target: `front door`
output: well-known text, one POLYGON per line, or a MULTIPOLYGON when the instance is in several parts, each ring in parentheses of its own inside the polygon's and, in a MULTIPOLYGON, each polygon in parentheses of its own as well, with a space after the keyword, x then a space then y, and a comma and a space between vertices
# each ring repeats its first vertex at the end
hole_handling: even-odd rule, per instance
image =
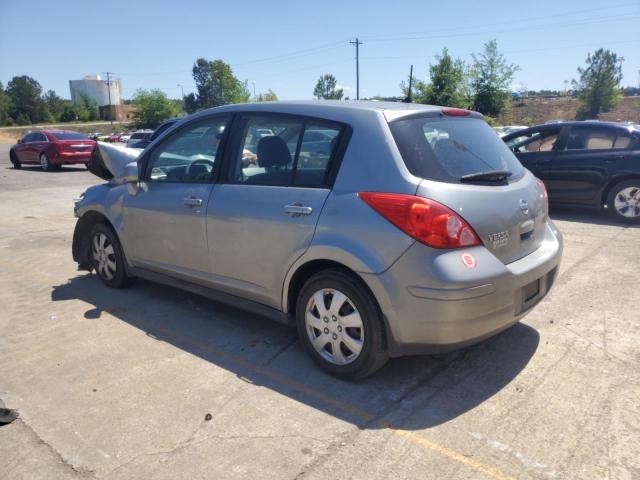
POLYGON ((188 123, 150 151, 141 162, 142 178, 136 195, 126 195, 124 202, 124 249, 134 266, 149 269, 191 281, 206 282, 210 269, 206 230, 206 212, 219 162, 219 158, 228 117, 217 116, 188 123))
POLYGON ((320 213, 330 190, 329 170, 342 130, 341 125, 279 115, 247 114, 239 117, 233 136, 234 140, 225 181, 216 185, 207 211, 208 237, 212 263, 212 279, 219 289, 280 309, 284 279, 290 267, 310 245, 320 213))
POLYGON ((550 198, 553 198, 557 187, 556 180, 553 175, 553 166, 556 154, 555 147, 561 131, 561 127, 546 127, 535 130, 529 130, 521 135, 507 141, 507 145, 516 155, 525 168, 529 169, 533 174, 544 182, 550 198))

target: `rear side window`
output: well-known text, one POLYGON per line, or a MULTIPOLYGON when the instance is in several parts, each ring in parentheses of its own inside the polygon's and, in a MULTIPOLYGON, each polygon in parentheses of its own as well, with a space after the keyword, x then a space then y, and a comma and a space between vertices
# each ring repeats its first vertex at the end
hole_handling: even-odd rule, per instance
POLYGON ((86 140, 89 138, 85 135, 77 132, 56 132, 52 134, 56 139, 61 140, 86 140))
POLYGON ((280 115, 252 115, 242 118, 239 129, 240 134, 240 142, 232 158, 229 180, 234 183, 240 183, 256 185, 318 187, 325 187, 331 161, 334 156, 342 127, 333 124, 280 115))
POLYGON ((631 142, 631 136, 624 132, 619 132, 614 129, 607 128, 587 127, 572 127, 566 142, 565 150, 597 150, 620 149, 628 148, 631 142))
POLYGON ((412 174, 425 179, 454 183, 460 183, 462 177, 486 172, 499 171, 511 171, 510 181, 519 179, 524 173, 524 169, 518 160, 504 143, 483 120, 468 118, 445 119, 437 118, 412 118, 410 119, 394 121, 389 124, 392 134, 407 167, 412 174))

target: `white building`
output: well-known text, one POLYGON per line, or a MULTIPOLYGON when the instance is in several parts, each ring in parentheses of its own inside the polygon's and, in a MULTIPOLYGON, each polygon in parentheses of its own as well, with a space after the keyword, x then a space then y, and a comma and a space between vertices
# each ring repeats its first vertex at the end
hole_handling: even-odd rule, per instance
POLYGON ((99 106, 110 105, 121 105, 121 89, 120 80, 110 80, 110 86, 98 75, 87 75, 81 80, 69 80, 70 88, 71 98, 74 103, 79 103, 81 96, 84 96, 99 106))

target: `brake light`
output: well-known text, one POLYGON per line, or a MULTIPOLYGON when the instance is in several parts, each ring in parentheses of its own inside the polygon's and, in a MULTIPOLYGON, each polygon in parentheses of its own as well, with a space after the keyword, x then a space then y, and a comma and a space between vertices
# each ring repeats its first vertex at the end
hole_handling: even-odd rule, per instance
POLYGON ((464 109, 454 108, 443 108, 442 111, 443 114, 449 116, 468 116, 470 115, 470 111, 464 109))
POLYGON ((538 178, 536 178, 537 185, 538 187, 541 191, 541 196, 543 199, 544 205, 544 209, 545 219, 549 214, 549 208, 548 195, 546 187, 542 180, 538 178))
POLYGON ((459 248, 480 245, 480 241, 477 235, 468 223, 451 209, 435 201, 411 195, 389 193, 367 192, 359 192, 358 196, 367 204, 391 223, 408 235, 424 244, 436 248, 459 248))

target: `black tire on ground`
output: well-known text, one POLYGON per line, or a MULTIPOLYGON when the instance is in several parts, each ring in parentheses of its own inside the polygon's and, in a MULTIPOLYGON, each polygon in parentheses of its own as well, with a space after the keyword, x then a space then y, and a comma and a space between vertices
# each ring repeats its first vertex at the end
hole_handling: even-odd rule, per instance
POLYGON ((10 160, 13 165, 14 168, 16 169, 20 169, 22 165, 21 164, 17 158, 14 152, 10 152, 10 160))
POLYGON ((125 264, 125 258, 118 238, 110 226, 101 223, 97 223, 92 227, 89 239, 89 250, 90 260, 95 271, 102 282, 109 287, 119 289, 128 287, 135 281, 135 277, 129 276, 126 271, 125 264), (108 266, 115 265, 114 269, 108 266))
POLYGON ((48 157, 45 152, 40 155, 40 164, 43 171, 48 172, 52 171, 54 169, 50 162, 48 157))
POLYGON ((388 355, 385 331, 381 312, 375 299, 360 279, 353 275, 338 269, 330 269, 315 274, 304 284, 298 296, 296 306, 296 320, 299 338, 314 361, 326 372, 334 376, 345 379, 357 379, 367 377, 383 366, 388 361, 388 355), (349 301, 353 303, 359 313, 362 320, 364 333, 361 353, 352 362, 345 365, 337 365, 322 357, 313 346, 307 330, 305 319, 307 306, 313 294, 324 289, 334 289, 346 295, 349 301))
POLYGON ((611 218, 617 221, 632 224, 640 224, 640 179, 633 179, 620 182, 613 186, 610 191, 607 198, 607 210, 611 218), (622 199, 626 196, 636 200, 621 213, 615 206, 616 198, 622 199), (623 213, 630 212, 627 214, 635 216, 625 216, 623 213))

